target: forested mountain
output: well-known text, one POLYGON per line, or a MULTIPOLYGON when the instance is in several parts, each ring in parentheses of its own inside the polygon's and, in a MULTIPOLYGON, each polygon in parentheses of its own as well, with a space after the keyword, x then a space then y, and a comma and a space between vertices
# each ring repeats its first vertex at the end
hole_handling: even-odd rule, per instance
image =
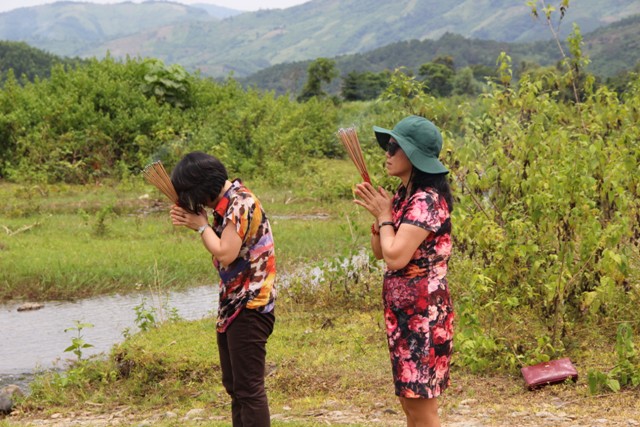
MULTIPOLYGON (((87 53, 109 40, 116 39, 152 29, 160 29, 181 22, 217 21, 218 19, 199 9, 176 3, 164 2, 146 2, 138 4, 130 2, 111 4, 97 4, 82 2, 69 2, 65 1, 33 7, 21 8, 0 14, 0 39, 24 41, 31 45, 58 55, 69 56, 88 56, 87 53)), ((104 57, 107 50, 102 50, 98 57, 104 57)))
POLYGON ((630 69, 640 62, 640 14, 639 14, 597 30, 585 37, 585 52, 591 57, 592 61, 589 68, 594 74, 605 76, 610 76, 626 69, 630 69))
POLYGON ((5 81, 9 69, 13 70, 15 77, 20 78, 24 76, 29 80, 33 81, 35 77, 45 78, 49 76, 52 66, 56 64, 74 65, 82 61, 77 58, 63 58, 32 47, 23 42, 18 42, 0 41, 0 81, 5 81))
MULTIPOLYGON (((380 72, 406 66, 409 72, 417 74, 420 66, 439 57, 447 56, 452 58, 455 69, 471 67, 479 72, 495 70, 496 61, 501 52, 505 52, 511 57, 514 70, 517 76, 522 69, 536 65, 543 66, 555 65, 562 57, 555 41, 541 41, 529 43, 511 43, 467 38, 460 35, 447 33, 437 40, 414 40, 397 42, 363 53, 333 57, 339 75, 343 78, 349 73, 380 72)), ((592 59, 586 70, 600 77, 611 77, 623 71, 632 69, 640 60, 640 14, 583 35, 584 36, 583 52, 592 59)), ((299 93, 307 78, 307 69, 312 60, 274 65, 240 80, 244 85, 257 87, 264 90, 272 90, 280 94, 287 92, 299 93)), ((327 90, 332 93, 338 93, 341 82, 338 78, 327 90)), ((482 81, 482 75, 478 74, 477 78, 482 81)))
MULTIPOLYGON (((225 76, 232 72, 240 78, 275 64, 366 52, 389 44, 406 40, 435 40, 447 33, 455 33, 471 39, 524 42, 550 38, 550 33, 541 20, 533 19, 525 0, 397 0, 313 0, 301 5, 281 10, 265 10, 244 13, 220 20, 203 13, 201 9, 168 2, 123 3, 109 6, 67 2, 17 10, 0 15, 0 38, 24 41, 57 54, 102 57, 109 51, 115 57, 133 56, 154 57, 169 63, 179 63, 190 70, 200 70, 209 76, 225 76)), ((572 3, 560 27, 561 36, 565 37, 575 21, 587 32, 640 12, 640 2, 636 0, 582 0, 572 3)))

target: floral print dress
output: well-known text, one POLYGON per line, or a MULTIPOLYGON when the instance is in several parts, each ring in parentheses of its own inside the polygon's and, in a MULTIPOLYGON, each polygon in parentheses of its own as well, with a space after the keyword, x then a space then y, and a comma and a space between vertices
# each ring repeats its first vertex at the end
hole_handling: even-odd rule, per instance
POLYGON ((451 252, 451 222, 446 200, 431 188, 419 191, 407 198, 405 189, 402 185, 393 198, 393 219, 396 232, 401 224, 409 224, 429 231, 429 235, 418 248, 407 266, 400 270, 387 270, 384 275, 383 296, 385 322, 394 379, 396 395, 407 398, 433 398, 438 396, 449 386, 449 370, 452 348, 454 314, 447 281, 448 260, 451 252))

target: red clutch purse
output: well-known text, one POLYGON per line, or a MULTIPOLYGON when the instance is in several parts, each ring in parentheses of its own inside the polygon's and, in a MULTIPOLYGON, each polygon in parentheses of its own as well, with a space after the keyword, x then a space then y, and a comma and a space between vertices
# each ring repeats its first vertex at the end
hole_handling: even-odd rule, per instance
POLYGON ((520 368, 528 389, 532 390, 546 385, 560 383, 570 378, 575 382, 578 380, 578 372, 572 364, 569 358, 564 358, 553 360, 535 365, 520 368))

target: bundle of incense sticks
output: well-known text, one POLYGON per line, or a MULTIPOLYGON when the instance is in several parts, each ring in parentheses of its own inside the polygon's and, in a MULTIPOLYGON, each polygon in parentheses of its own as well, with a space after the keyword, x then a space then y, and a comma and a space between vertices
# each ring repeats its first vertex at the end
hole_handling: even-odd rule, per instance
POLYGON ((358 170, 362 178, 366 182, 371 183, 360 145, 355 127, 348 128, 340 128, 337 133, 342 143, 345 147, 352 161, 358 170))
POLYGON ((164 194, 166 195, 169 200, 176 204, 178 203, 178 196, 174 188, 170 178, 161 161, 157 161, 150 164, 144 168, 143 173, 145 180, 160 190, 164 194))

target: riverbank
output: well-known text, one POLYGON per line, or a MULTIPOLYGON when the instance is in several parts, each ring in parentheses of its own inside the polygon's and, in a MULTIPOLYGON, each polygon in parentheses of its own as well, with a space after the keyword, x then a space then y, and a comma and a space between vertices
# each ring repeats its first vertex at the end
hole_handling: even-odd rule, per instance
MULTIPOLYGON (((220 385, 212 320, 168 323, 131 337, 123 344, 116 346, 107 360, 82 363, 65 375, 43 377, 35 383, 32 396, 20 404, 14 413, 0 422, 0 427, 46 426, 51 427, 84 426, 195 426, 230 427, 230 401, 220 385)), ((404 417, 393 393, 381 313, 374 304, 360 302, 360 309, 348 304, 340 311, 334 306, 317 306, 309 311, 288 298, 281 301, 276 329, 269 342, 267 359, 269 370, 266 380, 274 426, 305 427, 326 425, 347 426, 402 426, 404 417)), ((527 391, 518 372, 508 374, 474 375, 458 367, 454 360, 451 387, 440 401, 443 425, 450 427, 535 426, 564 427, 606 426, 627 427, 640 425, 640 392, 627 392, 591 396, 585 379, 588 366, 575 360, 580 376, 579 382, 549 386, 537 391, 527 391)))

